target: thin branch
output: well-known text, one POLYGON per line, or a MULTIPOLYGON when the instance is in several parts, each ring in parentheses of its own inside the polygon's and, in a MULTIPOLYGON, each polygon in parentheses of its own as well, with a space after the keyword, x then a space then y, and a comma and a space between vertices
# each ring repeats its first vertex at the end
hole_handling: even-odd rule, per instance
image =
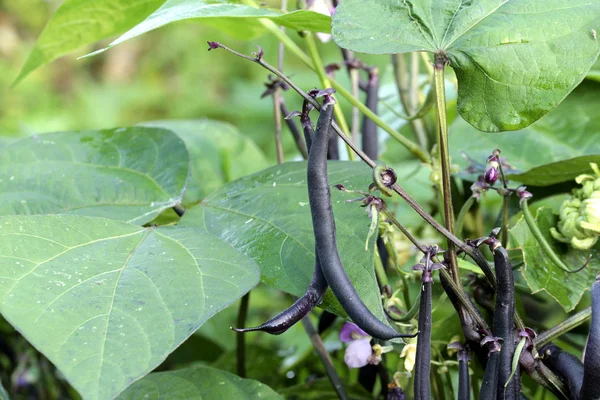
POLYGON ((575 314, 553 327, 539 334, 534 340, 534 342, 537 347, 541 347, 560 336, 568 332, 573 329, 582 324, 591 318, 591 307, 588 307, 583 310, 575 314))
POLYGON ((302 324, 318 355, 325 368, 326 373, 339 398, 343 400, 348 400, 348 396, 340 378, 326 349, 321 338, 315 329, 308 315, 302 319, 302 324))
MULTIPOLYGON (((246 376, 246 363, 245 340, 246 335, 238 334, 236 337, 237 368, 237 375, 243 378, 247 377, 246 376)), ((250 291, 241 298, 241 301, 238 314, 237 323, 237 328, 244 328, 246 322, 248 311, 249 300, 250 296, 250 291)))

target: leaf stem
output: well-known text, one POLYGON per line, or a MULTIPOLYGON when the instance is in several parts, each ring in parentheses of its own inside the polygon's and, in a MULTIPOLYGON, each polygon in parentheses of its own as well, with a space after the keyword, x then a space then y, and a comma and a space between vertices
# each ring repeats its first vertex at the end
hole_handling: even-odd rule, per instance
MULTIPOLYGON (((447 57, 443 54, 438 53, 435 57, 434 66, 434 82, 436 97, 437 113, 439 136, 438 140, 442 171, 442 182, 444 205, 445 226, 450 233, 454 234, 454 213, 452 201, 451 182, 450 159, 448 145, 448 129, 445 88, 444 69, 448 62, 447 57)), ((447 241, 448 263, 449 269, 455 283, 460 287, 462 286, 455 250, 455 245, 449 238, 447 241)))
MULTIPOLYGON (((238 334, 236 337, 237 370, 237 375, 243 378, 247 377, 246 376, 246 363, 245 340, 245 335, 238 334)), ((238 313, 237 326, 244 329, 248 313, 249 300, 250 296, 250 292, 247 292, 241 299, 239 310, 238 313)))
POLYGON ((588 307, 583 310, 575 314, 553 327, 539 334, 534 340, 534 342, 537 347, 541 347, 562 335, 582 324, 591 318, 591 307, 588 307))
MULTIPOLYGON (((396 83, 398 94, 406 115, 415 117, 420 114, 422 110, 417 111, 411 107, 408 85, 407 67, 404 54, 395 54, 391 56, 392 58, 392 63, 394 71, 394 76, 396 83)), ((418 118, 408 118, 411 129, 417 138, 422 149, 427 150, 429 146, 427 134, 423 122, 423 121, 418 118)), ((426 108, 424 104, 423 109, 426 108)))
POLYGON ((379 252, 375 246, 375 248, 374 267, 376 276, 379 283, 380 287, 382 287, 386 285, 389 285, 389 281, 384 267, 380 257, 379 252))

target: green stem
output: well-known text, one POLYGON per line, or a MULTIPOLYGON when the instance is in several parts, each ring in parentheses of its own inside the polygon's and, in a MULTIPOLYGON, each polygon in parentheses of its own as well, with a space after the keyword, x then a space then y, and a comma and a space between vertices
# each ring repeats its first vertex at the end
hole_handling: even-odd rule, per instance
MULTIPOLYGON (((322 87, 325 88, 331 87, 331 80, 326 74, 324 65, 318 51, 317 46, 312 33, 305 33, 305 39, 307 46, 309 56, 311 60, 313 69, 319 78, 322 87)), ((339 103, 336 103, 334 110, 334 115, 340 127, 344 133, 348 134, 350 131, 339 103)), ((354 154, 349 147, 348 150, 348 156, 350 160, 354 160, 354 154)))
MULTIPOLYGON (((237 368, 237 375, 243 378, 247 377, 246 376, 246 368, 245 337, 246 335, 241 334, 237 334, 236 337, 237 368)), ((236 326, 240 328, 244 328, 246 322, 248 311, 249 300, 250 296, 250 292, 247 292, 241 299, 236 326)))
MULTIPOLYGON (((403 107, 406 114, 410 116, 414 114, 414 116, 420 114, 410 107, 408 88, 409 83, 408 82, 407 68, 404 54, 394 54, 392 57, 392 61, 398 94, 403 107)), ((428 137, 423 122, 419 118, 405 118, 411 122, 409 122, 411 129, 417 138, 422 149, 428 149, 428 137)), ((425 107, 425 104, 422 108, 422 111, 425 107)))
MULTIPOLYGON (((352 115, 351 136, 352 140, 357 144, 359 139, 360 117, 360 112, 357 107, 352 107, 352 115)), ((359 74, 359 70, 355 68, 350 68, 350 76, 352 92, 353 97, 358 98, 359 96, 359 81, 360 77, 359 74)))
POLYGON ((568 273, 576 273, 585 268, 588 262, 587 262, 581 267, 575 270, 569 269, 553 250, 550 245, 546 240, 536 223, 534 218, 530 212, 527 199, 521 201, 521 206, 524 218, 531 232, 537 241, 546 256, 558 267, 562 270, 568 273))
MULTIPOLYGON (((425 116, 431 109, 434 103, 434 89, 432 84, 428 90, 424 101, 420 108, 416 110, 410 115, 402 115, 384 100, 379 101, 387 108, 397 117, 404 120, 409 121, 419 119, 425 116)), ((422 147, 426 149, 427 147, 427 139, 426 135, 422 138, 418 137, 422 147)))
POLYGON ((463 205, 460 211, 456 220, 455 233, 458 238, 462 237, 462 233, 466 217, 471 208, 475 203, 476 199, 471 196, 463 205))
POLYGON ((503 194, 502 216, 501 235, 501 241, 502 247, 507 248, 508 242, 508 232, 509 210, 509 198, 508 194, 503 194))
MULTIPOLYGON (((430 163, 431 159, 428 154, 424 151, 415 143, 403 136, 388 125, 380 118, 342 86, 334 80, 330 79, 331 86, 353 106, 359 109, 362 113, 375 122, 375 124, 385 131, 397 140, 411 152, 416 157, 421 161, 425 163, 430 163)), ((259 23, 284 44, 287 49, 310 68, 317 72, 310 57, 304 53, 302 49, 285 33, 281 32, 273 21, 263 19, 259 19, 259 23)), ((256 6, 255 2, 251 0, 242 0, 246 5, 256 6)), ((342 132, 348 132, 347 128, 342 132)))
POLYGON ((509 208, 509 197, 510 193, 507 189, 508 187, 508 183, 505 175, 503 170, 502 163, 498 159, 498 165, 500 177, 503 185, 503 189, 504 189, 501 193, 503 197, 502 219, 501 234, 501 242, 502 246, 506 248, 508 243, 508 230, 509 208))
POLYGON ((412 306, 406 313, 406 314, 401 317, 395 317, 387 310, 385 310, 388 315, 393 321, 403 323, 407 323, 413 319, 415 317, 419 310, 420 306, 420 299, 421 293, 420 291, 415 301, 412 306))
POLYGON ((582 324, 591 318, 591 307, 587 307, 587 308, 573 315, 567 319, 553 327, 548 330, 541 333, 534 339, 534 342, 537 347, 541 347, 560 336, 568 332, 573 329, 582 324))
MULTIPOLYGON (((454 234, 454 212, 452 202, 451 183, 450 160, 448 145, 448 129, 445 88, 444 69, 447 62, 446 56, 442 54, 436 54, 434 65, 434 81, 436 97, 437 113, 439 129, 439 149, 441 161, 442 173, 442 181, 444 205, 445 227, 450 233, 454 234)), ((455 251, 455 245, 451 240, 447 240, 448 265, 453 279, 460 289, 462 285, 455 251)))
POLYGON ((381 287, 386 286, 384 285, 389 285, 389 281, 384 267, 377 249, 375 249, 374 264, 375 273, 380 286, 381 287))
POLYGON ((398 271, 398 275, 399 275, 402 282, 403 299, 407 308, 411 308, 410 294, 410 290, 408 282, 405 275, 406 273, 401 270, 398 259, 396 246, 394 245, 393 240, 386 240, 386 247, 391 258, 394 264, 394 268, 398 271))

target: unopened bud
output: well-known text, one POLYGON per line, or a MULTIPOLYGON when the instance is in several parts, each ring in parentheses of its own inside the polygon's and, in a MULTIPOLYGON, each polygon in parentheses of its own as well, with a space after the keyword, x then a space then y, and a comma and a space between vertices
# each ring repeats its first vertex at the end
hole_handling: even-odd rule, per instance
POLYGON ((497 181, 499 177, 499 173, 496 167, 491 166, 486 169, 484 176, 484 179, 487 184, 492 185, 497 181))

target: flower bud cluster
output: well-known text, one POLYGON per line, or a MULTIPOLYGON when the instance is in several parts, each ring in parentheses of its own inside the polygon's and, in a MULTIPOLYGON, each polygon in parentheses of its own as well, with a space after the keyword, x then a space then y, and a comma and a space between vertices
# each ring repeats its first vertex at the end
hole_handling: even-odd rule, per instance
POLYGON ((571 198, 567 200, 561 205, 559 221, 557 227, 549 229, 553 238, 564 243, 570 243, 575 249, 585 250, 589 249, 596 244, 600 235, 600 170, 596 164, 592 163, 591 167, 596 175, 586 174, 581 175, 576 178, 576 182, 583 186, 573 190, 571 198))

